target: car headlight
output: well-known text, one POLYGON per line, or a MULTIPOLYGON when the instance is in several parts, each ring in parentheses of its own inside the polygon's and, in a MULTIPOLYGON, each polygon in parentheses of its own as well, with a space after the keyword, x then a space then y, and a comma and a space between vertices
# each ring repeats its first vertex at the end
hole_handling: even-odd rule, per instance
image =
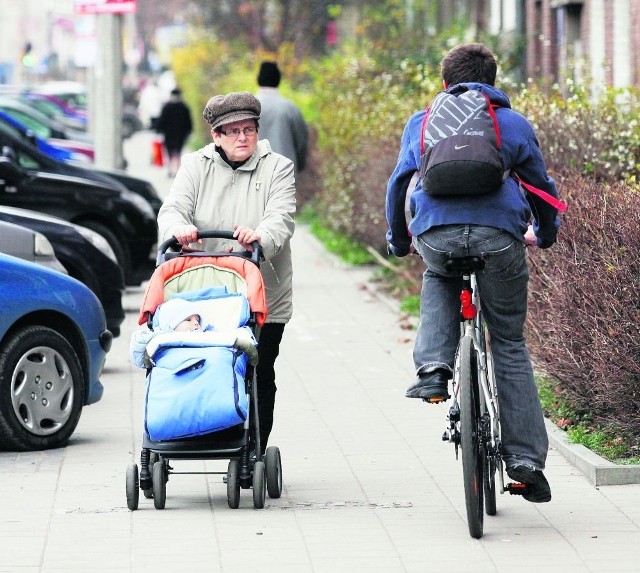
POLYGON ((48 257, 54 256, 54 251, 53 247, 50 242, 45 236, 40 233, 36 232, 34 236, 34 251, 35 255, 39 256, 48 257))
POLYGON ((136 205, 137 208, 143 213, 145 217, 155 220, 155 213, 151 205, 146 199, 139 195, 135 193, 131 192, 126 192, 126 198, 136 205))
POLYGON ((118 263, 117 257, 107 240, 100 234, 88 228, 78 225, 74 225, 74 228, 88 241, 98 250, 100 251, 114 262, 118 263))

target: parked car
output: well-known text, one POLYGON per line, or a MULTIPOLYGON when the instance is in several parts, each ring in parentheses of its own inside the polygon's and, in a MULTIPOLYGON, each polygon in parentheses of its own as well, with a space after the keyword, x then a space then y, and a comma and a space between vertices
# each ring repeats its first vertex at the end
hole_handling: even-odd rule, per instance
POLYGON ((50 144, 47 140, 37 136, 34 132, 10 115, 0 109, 0 121, 19 138, 30 143, 38 148, 44 154, 59 161, 76 161, 82 163, 91 161, 86 155, 74 152, 70 150, 50 144))
POLYGON ((86 285, 96 294, 104 309, 108 328, 116 338, 120 335, 120 328, 125 316, 122 304, 122 297, 125 287, 124 275, 110 246, 104 237, 89 229, 43 213, 19 208, 0 206, 0 223, 20 225, 27 231, 35 231, 46 239, 64 272, 86 285))
MULTIPOLYGON (((98 174, 98 180, 104 181, 104 175, 119 182, 129 190, 141 196, 147 200, 157 214, 162 204, 162 200, 154 186, 146 180, 132 176, 122 170, 111 170, 99 169, 92 165, 87 163, 81 158, 85 156, 70 152, 62 148, 50 144, 36 135, 25 126, 0 110, 0 121, 23 143, 34 146, 45 156, 63 163, 53 163, 41 158, 40 162, 44 170, 93 178, 94 174, 98 174), (68 162, 73 167, 65 167, 68 162), (83 171, 78 171, 77 167, 84 169, 83 171)), ((38 161, 36 156, 34 162, 38 161)))
POLYGON ((53 95, 48 95, 26 91, 20 93, 20 98, 45 115, 52 119, 55 119, 69 128, 81 131, 87 131, 88 120, 86 111, 82 110, 77 110, 69 106, 62 100, 53 95))
POLYGON ((93 161, 95 155, 92 136, 83 131, 71 130, 55 120, 49 118, 32 107, 20 100, 18 96, 6 96, 0 96, 0 109, 30 129, 39 137, 46 140, 53 145, 59 146, 69 150, 84 154, 93 161))
MULTIPOLYGON (((98 169, 90 165, 78 165, 88 177, 93 172, 107 176, 117 181, 126 187, 130 191, 146 199, 151 206, 157 218, 157 215, 163 202, 158 193, 157 189, 147 180, 132 176, 121 170, 98 169)), ((71 173, 69 170, 67 173, 71 173)))
POLYGON ((22 451, 39 450, 64 446, 76 428, 84 406, 95 403, 101 399, 104 390, 99 378, 112 343, 112 334, 106 327, 104 312, 95 294, 79 281, 45 267, 0 253, 0 402, 0 449, 22 451))
POLYGON ((74 174, 64 174, 57 166, 66 165, 46 157, 34 147, 17 139, 0 125, 0 205, 19 207, 46 213, 94 230, 105 238, 113 250, 124 273, 126 285, 137 285, 149 277, 155 266, 155 247, 157 240, 156 214, 147 200, 132 192, 110 177, 92 172, 91 177, 79 167, 69 166, 79 170, 74 174), (53 165, 52 169, 47 172, 47 165, 53 165))
POLYGON ((47 238, 41 233, 21 225, 0 220, 0 236, 2 239, 0 242, 0 252, 42 265, 53 270, 66 274, 66 269, 56 257, 53 247, 47 238))
MULTIPOLYGON (((77 110, 87 110, 87 96, 86 87, 81 83, 69 81, 52 81, 33 87, 31 91, 35 93, 54 96, 63 101, 71 107, 77 110)), ((125 93, 123 98, 122 117, 122 137, 126 139, 136 132, 142 129, 142 123, 138 115, 136 107, 130 102, 125 93)))

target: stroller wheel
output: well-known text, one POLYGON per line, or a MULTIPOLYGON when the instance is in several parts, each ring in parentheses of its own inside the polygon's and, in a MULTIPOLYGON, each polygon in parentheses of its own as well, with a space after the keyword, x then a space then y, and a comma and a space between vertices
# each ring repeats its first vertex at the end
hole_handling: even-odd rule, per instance
POLYGON ((133 511, 138 509, 139 497, 139 476, 138 467, 136 463, 128 465, 126 472, 126 491, 127 507, 133 511))
MULTIPOLYGON (((154 464, 159 460, 159 455, 155 452, 151 452, 149 455, 149 459, 148 464, 149 472, 152 478, 152 472, 154 464)), ((151 486, 150 488, 142 490, 145 498, 149 499, 153 498, 153 490, 151 486)))
POLYGON ((239 506, 240 493, 239 470, 240 465, 238 460, 234 459, 229 461, 227 476, 227 498, 228 504, 231 509, 237 509, 239 506))
POLYGON ((257 461, 254 466, 253 473, 253 498, 254 508, 259 509, 264 508, 265 502, 266 486, 265 465, 263 461, 257 461))
POLYGON ((154 507, 157 509, 164 509, 166 500, 166 482, 165 475, 166 469, 162 461, 157 461, 153 466, 152 474, 154 507))
POLYGON ((267 448, 265 455, 266 476, 267 492, 270 498, 275 499, 280 498, 282 490, 282 472, 281 457, 279 447, 272 446, 267 448))

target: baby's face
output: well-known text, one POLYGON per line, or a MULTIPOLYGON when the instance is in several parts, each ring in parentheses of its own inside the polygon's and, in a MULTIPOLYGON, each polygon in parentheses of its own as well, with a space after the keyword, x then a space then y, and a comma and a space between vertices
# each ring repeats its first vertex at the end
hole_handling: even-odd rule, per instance
POLYGON ((195 314, 190 316, 186 319, 177 325, 175 329, 176 332, 181 332, 196 331, 201 330, 199 315, 195 314))

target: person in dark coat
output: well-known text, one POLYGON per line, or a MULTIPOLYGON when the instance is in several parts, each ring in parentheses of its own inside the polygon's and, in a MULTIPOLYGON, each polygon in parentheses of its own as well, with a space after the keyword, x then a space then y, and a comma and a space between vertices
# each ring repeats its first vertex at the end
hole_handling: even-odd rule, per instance
POLYGON ((173 177, 177 171, 180 165, 180 158, 182 150, 191 132, 193 127, 191 114, 189 109, 183 101, 181 97, 181 91, 178 87, 172 90, 170 99, 163 107, 156 128, 157 132, 163 135, 164 143, 168 158, 168 170, 169 177, 173 177))

